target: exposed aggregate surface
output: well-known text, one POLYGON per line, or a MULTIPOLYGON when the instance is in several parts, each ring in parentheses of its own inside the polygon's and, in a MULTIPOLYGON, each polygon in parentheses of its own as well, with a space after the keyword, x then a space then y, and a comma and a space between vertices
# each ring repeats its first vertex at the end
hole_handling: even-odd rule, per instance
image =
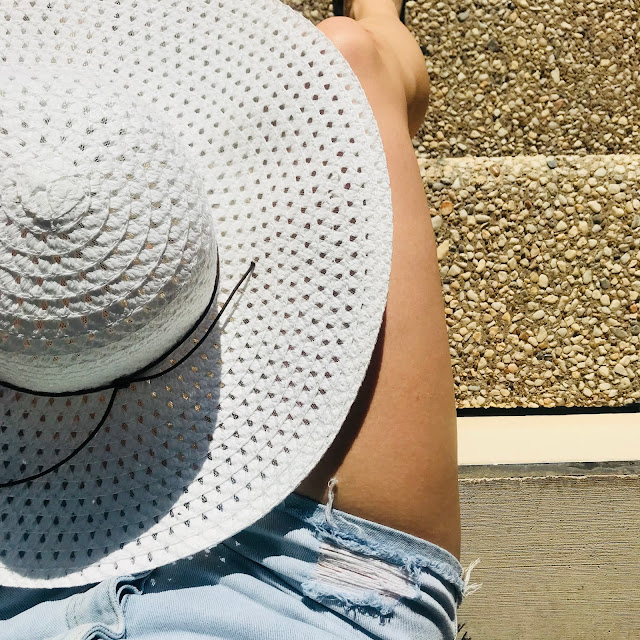
MULTIPOLYGON (((431 209, 438 248, 458 408, 622 405, 640 401, 640 154, 640 10, 637 0, 569 1, 502 0, 446 1, 407 0, 407 24, 421 46, 431 78, 431 104, 414 146, 431 209)), ((315 24, 331 14, 331 3, 308 0, 287 0, 315 24)))

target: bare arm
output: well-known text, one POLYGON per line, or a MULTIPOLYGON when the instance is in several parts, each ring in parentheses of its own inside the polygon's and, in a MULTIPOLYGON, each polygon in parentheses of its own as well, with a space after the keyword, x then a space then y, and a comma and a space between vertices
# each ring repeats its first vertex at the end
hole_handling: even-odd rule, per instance
POLYGON ((394 221, 393 257, 385 318, 367 376, 343 428, 319 464, 295 491, 319 502, 326 502, 328 480, 335 475, 338 480, 334 502, 335 508, 418 536, 443 547, 460 559, 460 516, 458 490, 456 418, 452 374, 435 241, 426 198, 411 139, 425 114, 428 91, 428 78, 419 47, 398 19, 390 29, 388 15, 375 16, 356 22, 343 17, 326 20, 318 26, 331 38, 354 69, 366 93, 379 126, 390 175, 394 221), (405 60, 412 59, 401 71, 398 66, 403 46, 406 50, 405 60), (386 55, 391 48, 396 55, 386 55), (416 68, 416 75, 406 70, 416 68))

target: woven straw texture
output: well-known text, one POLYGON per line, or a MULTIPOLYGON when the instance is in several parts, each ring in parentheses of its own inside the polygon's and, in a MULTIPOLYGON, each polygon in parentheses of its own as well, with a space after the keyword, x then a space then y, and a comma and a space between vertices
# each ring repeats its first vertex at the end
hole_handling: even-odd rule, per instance
MULTIPOLYGON (((255 522, 285 498, 312 470, 338 433, 366 372, 385 306, 391 255, 391 198, 385 158, 375 119, 355 75, 331 42, 306 19, 277 0, 101 2, 82 0, 19 2, 0 9, 0 379, 47 392, 89 388, 131 373, 160 355, 193 325, 214 291, 219 256, 220 282, 217 304, 192 339, 152 370, 161 372, 196 343, 253 259, 257 266, 212 333, 189 359, 167 375, 120 390, 106 423, 89 445, 55 472, 25 484, 0 490, 0 584, 25 587, 77 585, 151 569, 211 547, 255 522)), ((34 474, 68 455, 100 421, 111 392, 48 398, 0 387, 0 483, 34 474)))

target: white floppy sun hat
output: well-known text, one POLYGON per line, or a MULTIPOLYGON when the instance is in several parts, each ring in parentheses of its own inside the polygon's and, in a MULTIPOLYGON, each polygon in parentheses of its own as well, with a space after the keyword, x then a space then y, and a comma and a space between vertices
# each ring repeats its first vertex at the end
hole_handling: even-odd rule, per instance
POLYGON ((260 519, 294 490, 319 461, 339 431, 363 380, 381 323, 390 273, 392 221, 388 172, 376 121, 356 76, 332 43, 302 16, 277 0, 122 0, 114 3, 91 0, 14 1, 0 11, 0 585, 27 587, 69 587, 151 569, 214 546, 260 519))

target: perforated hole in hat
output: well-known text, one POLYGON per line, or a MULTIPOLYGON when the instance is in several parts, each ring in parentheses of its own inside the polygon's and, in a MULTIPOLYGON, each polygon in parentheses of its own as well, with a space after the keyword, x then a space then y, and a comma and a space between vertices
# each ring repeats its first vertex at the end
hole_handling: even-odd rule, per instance
MULTIPOLYGON (((2 9, 0 42, 0 380, 47 393, 90 388, 134 372, 159 356, 194 324, 212 295, 220 260, 220 290, 217 303, 192 338, 152 370, 163 371, 198 341, 252 259, 256 270, 236 295, 214 331, 182 365, 164 376, 119 390, 106 423, 87 447, 55 471, 36 480, 0 490, 0 584, 20 586, 70 586, 156 567, 210 547, 255 522, 289 494, 315 466, 338 432, 364 376, 384 311, 391 253, 391 201, 384 154, 373 114, 352 70, 326 37, 298 14, 279 2, 121 2, 116 6, 69 0, 2 9)), ((68 397, 37 396, 0 387, 0 483, 34 474, 68 455, 99 421, 110 394, 104 391, 68 397)))

